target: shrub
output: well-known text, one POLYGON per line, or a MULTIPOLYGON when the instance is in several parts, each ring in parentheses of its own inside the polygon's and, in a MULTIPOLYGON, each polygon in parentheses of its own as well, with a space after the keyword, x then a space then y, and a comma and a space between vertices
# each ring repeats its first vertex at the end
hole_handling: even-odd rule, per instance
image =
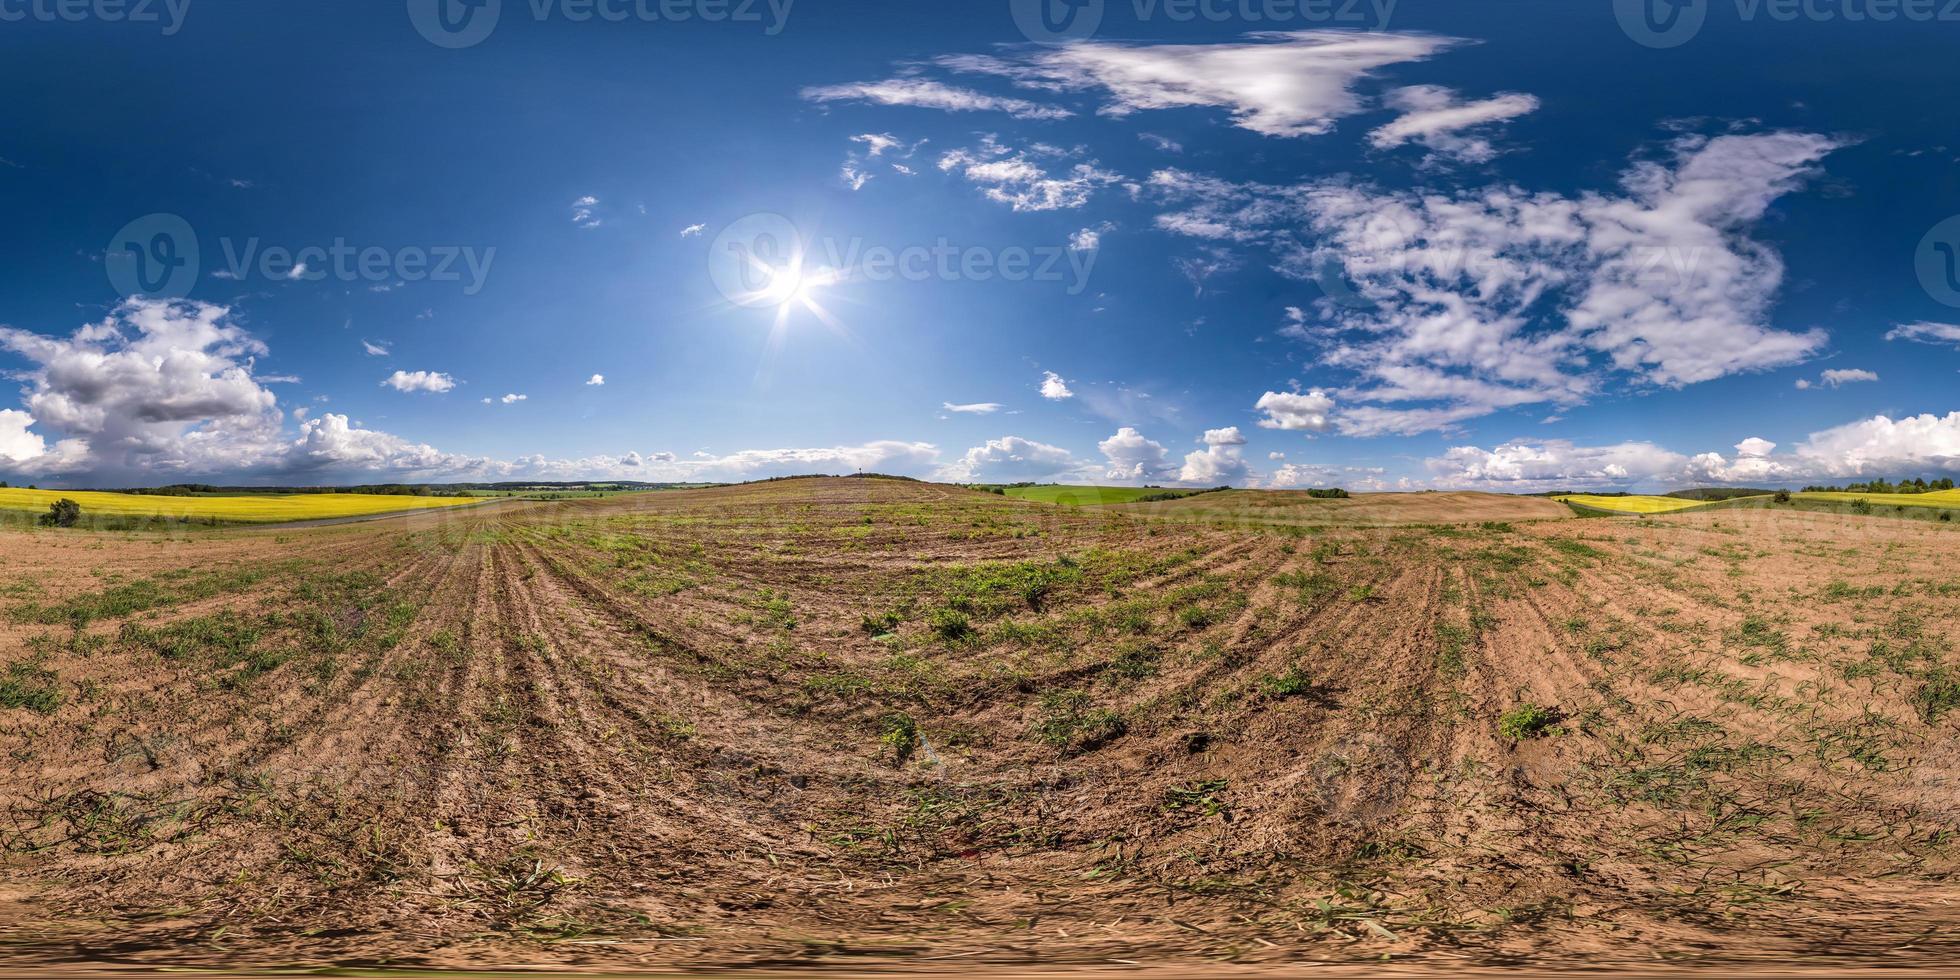
POLYGON ((1552 709, 1527 702, 1500 716, 1498 729, 1501 736, 1516 741, 1534 738, 1547 734, 1557 720, 1556 712, 1552 709))
POLYGON ((1775 493, 1773 500, 1775 504, 1789 504, 1792 500, 1791 494, 1786 490, 1780 490, 1775 493))
POLYGON ((1861 515, 1870 515, 1872 512, 1872 506, 1868 499, 1860 498, 1851 503, 1850 508, 1853 513, 1861 515))
POLYGON ((944 639, 951 641, 961 640, 972 634, 972 627, 966 615, 956 610, 948 608, 940 608, 932 612, 929 622, 934 633, 944 639))
POLYGON ((40 516, 39 525, 46 527, 71 528, 77 524, 81 516, 81 506, 70 498, 61 498, 50 505, 49 512, 40 516))
POLYGON ((915 720, 905 713, 893 713, 884 717, 881 722, 880 743, 893 750, 897 763, 902 764, 909 760, 915 751, 919 743, 918 729, 915 720))
POLYGON ((1256 681, 1256 686, 1262 694, 1272 698, 1285 698, 1305 695, 1313 692, 1313 685, 1309 677, 1296 667, 1283 674, 1263 676, 1256 681))

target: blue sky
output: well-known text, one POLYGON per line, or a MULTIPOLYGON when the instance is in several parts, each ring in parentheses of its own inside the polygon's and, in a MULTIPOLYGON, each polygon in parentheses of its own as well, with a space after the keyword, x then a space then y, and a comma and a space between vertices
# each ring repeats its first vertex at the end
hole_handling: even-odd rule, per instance
POLYGON ((1634 2, 1087 3, 1051 37, 1028 3, 648 3, 509 0, 474 10, 418 0, 306 5, 196 0, 113 18, 114 4, 0 0, 0 214, 0 477, 46 485, 554 478, 728 479, 863 467, 945 479, 1519 489, 1822 481, 1960 470, 1960 299, 1944 266, 1960 241, 1960 143, 1951 110, 1960 22, 1857 0, 1801 7, 1729 0, 1682 7, 1674 34, 1653 34, 1634 2))

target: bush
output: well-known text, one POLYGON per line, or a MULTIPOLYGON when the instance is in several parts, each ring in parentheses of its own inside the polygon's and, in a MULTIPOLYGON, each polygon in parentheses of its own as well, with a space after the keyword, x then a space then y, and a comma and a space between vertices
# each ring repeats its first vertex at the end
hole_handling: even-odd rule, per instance
POLYGON ((1861 515, 1870 515, 1872 512, 1872 506, 1869 500, 1861 498, 1852 502, 1850 506, 1851 512, 1861 515))
POLYGON ((81 516, 81 508, 77 502, 68 498, 61 498, 51 504, 49 512, 40 516, 39 521, 40 526, 48 527, 69 528, 76 526, 81 516))
POLYGON ((962 612, 948 608, 941 608, 933 611, 930 617, 930 626, 937 635, 949 641, 958 641, 966 638, 973 633, 970 621, 962 612))
POLYGON ((1780 490, 1775 493, 1773 500, 1775 504, 1789 504, 1792 500, 1791 494, 1785 490, 1780 490))
POLYGON ((1530 703, 1525 703, 1504 714, 1500 719, 1498 729, 1501 736, 1517 741, 1538 737, 1547 734, 1557 719, 1556 710, 1530 703))

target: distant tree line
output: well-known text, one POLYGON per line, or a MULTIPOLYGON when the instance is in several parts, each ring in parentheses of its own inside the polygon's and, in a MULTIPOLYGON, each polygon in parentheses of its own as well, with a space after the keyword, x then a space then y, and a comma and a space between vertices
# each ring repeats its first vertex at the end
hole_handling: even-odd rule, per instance
POLYGON ((1953 478, 1943 478, 1930 482, 1920 477, 1892 483, 1879 479, 1861 483, 1852 483, 1843 487, 1818 485, 1805 487, 1803 492, 1838 492, 1884 494, 1910 494, 1946 491, 1956 489, 1953 478))

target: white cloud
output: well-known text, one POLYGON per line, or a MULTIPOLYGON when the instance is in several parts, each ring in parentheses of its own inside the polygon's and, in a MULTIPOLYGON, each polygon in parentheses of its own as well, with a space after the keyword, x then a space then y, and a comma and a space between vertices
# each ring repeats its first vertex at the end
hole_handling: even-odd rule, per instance
POLYGON ((1622 486, 1642 481, 1672 479, 1688 461, 1686 457, 1647 442, 1630 442, 1601 447, 1582 447, 1565 440, 1532 441, 1519 440, 1488 450, 1468 446, 1452 447, 1443 456, 1425 461, 1437 486, 1477 486, 1528 492, 1547 489, 1622 486))
POLYGON ((35 365, 22 374, 25 414, 11 418, 8 453, 19 469, 62 473, 90 466, 119 471, 140 469, 189 470, 256 455, 276 443, 283 418, 272 392, 253 373, 253 361, 269 353, 264 345, 230 322, 227 308, 202 304, 131 299, 115 309, 107 318, 60 338, 0 326, 0 345, 35 365), (35 446, 25 427, 30 422, 66 437, 33 459, 12 456, 35 446))
POLYGON ((441 372, 421 371, 409 372, 398 370, 382 381, 384 387, 391 387, 400 392, 416 392, 445 393, 456 387, 456 382, 450 375, 441 372))
POLYGON ((1260 486, 1273 489, 1290 489, 1337 486, 1342 482, 1338 472, 1329 467, 1290 463, 1279 467, 1260 481, 1260 486))
POLYGON ((29 431, 35 420, 30 413, 11 409, 0 409, 0 464, 19 464, 38 459, 46 454, 46 443, 42 436, 29 431))
POLYGON ((860 101, 889 106, 907 106, 952 111, 999 111, 1023 120, 1052 120, 1068 118, 1074 114, 1063 108, 1042 105, 1022 99, 995 96, 926 79, 916 77, 803 88, 801 97, 811 102, 860 101))
POLYGON ((1164 446, 1143 436, 1138 430, 1126 426, 1098 444, 1099 451, 1106 457, 1107 465, 1104 475, 1106 479, 1139 482, 1168 479, 1177 472, 1164 446))
POLYGON ((998 403, 980 403, 958 404, 944 401, 943 406, 944 410, 955 413, 987 415, 999 411, 1003 406, 998 403))
POLYGON ((1069 247, 1070 251, 1082 252, 1095 251, 1100 248, 1101 230, 1092 228, 1083 228, 1070 236, 1069 247))
POLYGON ((1264 413, 1268 416, 1257 423, 1261 428, 1321 432, 1329 428, 1335 405, 1334 399, 1320 390, 1314 390, 1304 394, 1271 392, 1264 393, 1254 407, 1264 413))
POLYGON ((508 405, 528 400, 528 395, 511 393, 502 396, 500 400, 503 404, 508 405))
POLYGON ((1243 456, 1243 449, 1247 441, 1237 426, 1207 430, 1199 441, 1207 448, 1187 455, 1179 474, 1179 482, 1211 486, 1245 483, 1250 474, 1249 466, 1243 456))
POLYGON ((1369 133, 1370 144, 1382 149, 1396 148, 1412 141, 1431 149, 1437 156, 1469 163, 1487 162, 1498 153, 1487 138, 1466 135, 1463 131, 1501 123, 1537 110, 1540 102, 1528 94, 1507 93, 1479 101, 1465 102, 1451 89, 1433 85, 1418 85, 1395 89, 1385 98, 1389 106, 1403 112, 1401 116, 1369 133))
POLYGON ((1042 397, 1051 400, 1065 400, 1074 397, 1074 393, 1069 387, 1066 381, 1058 374, 1052 371, 1045 371, 1039 390, 1042 397))
POLYGON ((1153 133, 1145 132, 1137 134, 1139 139, 1161 151, 1169 153, 1182 153, 1184 148, 1182 144, 1175 140, 1153 133))
POLYGON ((1896 419, 1881 415, 1814 433, 1787 454, 1773 455, 1774 444, 1752 438, 1738 445, 1736 459, 1730 460, 1712 452, 1695 457, 1688 473, 1691 479, 1728 483, 1795 483, 1880 477, 1895 478, 1930 472, 1960 473, 1960 411, 1941 416, 1929 414, 1896 419))
MULTIPOLYGON (((685 462, 668 452, 564 459, 528 456, 505 460, 456 454, 362 426, 345 415, 328 413, 312 419, 296 409, 297 434, 288 436, 275 396, 253 372, 253 360, 270 356, 267 347, 230 321, 228 309, 201 303, 131 300, 103 320, 58 337, 0 326, 0 346, 34 365, 14 377, 23 382, 24 409, 0 409, 0 470, 12 475, 54 475, 85 484, 128 485, 189 480, 277 484, 421 480, 633 478, 684 481, 732 481, 779 475, 868 471, 927 477, 937 469, 940 454, 932 444, 883 441, 840 447, 741 451, 723 456, 703 452, 685 462)), ((447 375, 420 371, 405 381, 411 391, 447 375)))
POLYGON ((1053 175, 1043 166, 1034 162, 1026 152, 1014 150, 989 140, 978 149, 949 151, 940 158, 938 166, 942 172, 960 172, 965 178, 981 187, 987 198, 1010 206, 1016 212, 1033 212, 1079 208, 1086 204, 1094 191, 1120 181, 1120 175, 1100 169, 1093 161, 1076 163, 1060 174, 1053 175))
MULTIPOLYGON (((1861 369, 1827 369, 1821 373, 1819 383, 1832 388, 1836 388, 1848 383, 1875 382, 1880 380, 1879 375, 1872 371, 1861 369)), ((1795 386, 1800 390, 1812 387, 1812 383, 1807 379, 1798 379, 1795 386)))
POLYGON ((1298 137, 1330 132, 1335 120, 1362 111, 1364 103, 1352 90, 1354 84, 1384 66, 1421 60, 1462 42, 1432 35, 1317 31, 1254 33, 1241 42, 1213 44, 1131 44, 1095 41, 1040 48, 1015 59, 980 56, 955 56, 938 59, 942 68, 1007 77, 1024 87, 1054 91, 1100 90, 1107 95, 1102 115, 1125 116, 1139 111, 1210 106, 1229 110, 1237 126, 1269 136, 1298 137))
POLYGON ((1886 334, 1886 340, 1906 340, 1932 344, 1948 344, 1960 346, 1960 325, 1926 321, 1900 324, 1886 334))
POLYGON ((879 134, 863 134, 850 137, 852 142, 865 144, 867 157, 876 158, 888 151, 896 149, 905 149, 909 152, 910 148, 901 140, 887 133, 879 134))
POLYGON ((596 209, 600 202, 596 197, 587 195, 576 200, 572 206, 572 220, 579 228, 588 229, 599 227, 604 221, 596 216, 596 209))
POLYGON ((1279 272, 1320 286, 1319 324, 1309 327, 1300 316, 1285 333, 1318 345, 1321 366, 1353 372, 1353 384, 1330 391, 1347 405, 1335 422, 1348 435, 1411 434, 1450 426, 1503 409, 1549 403, 1560 408, 1582 403, 1608 383, 1673 387, 1796 363, 1816 353, 1827 339, 1822 330, 1788 331, 1769 325, 1769 309, 1784 277, 1781 258, 1748 233, 1774 200, 1793 189, 1837 143, 1822 135, 1783 133, 1679 139, 1670 164, 1638 163, 1622 176, 1623 193, 1568 196, 1501 186, 1466 192, 1385 191, 1340 178, 1293 186, 1235 184, 1175 170, 1153 174, 1146 191, 1184 207, 1157 220, 1166 230, 1215 241, 1268 246, 1279 272))
POLYGON ((1084 475, 1084 465, 1065 449, 1016 436, 1004 436, 968 450, 961 459, 947 468, 940 476, 950 482, 1024 482, 1051 481, 1084 475))
POLYGON ((853 191, 861 190, 869 181, 873 179, 874 175, 859 168, 856 162, 852 161, 844 164, 840 173, 841 179, 853 191))
POLYGON ((1770 440, 1752 436, 1735 444, 1733 458, 1711 452, 1689 457, 1642 441, 1604 447, 1579 447, 1567 441, 1517 441, 1489 450, 1460 446, 1426 462, 1438 486, 1467 486, 1528 491, 1569 487, 1625 487, 1638 484, 1683 485, 1708 483, 1770 487, 1882 477, 1899 478, 1928 473, 1960 473, 1960 410, 1943 416, 1928 414, 1898 419, 1878 416, 1815 432, 1785 454, 1770 440))
POLYGON ((387 356, 390 352, 391 344, 387 342, 372 342, 363 339, 361 343, 364 351, 368 356, 387 356))
POLYGON ((680 233, 680 237, 685 238, 699 236, 706 230, 707 226, 703 223, 696 223, 683 228, 680 233))
POLYGON ((606 377, 602 374, 594 374, 584 383, 588 386, 602 386, 606 384, 606 377))

